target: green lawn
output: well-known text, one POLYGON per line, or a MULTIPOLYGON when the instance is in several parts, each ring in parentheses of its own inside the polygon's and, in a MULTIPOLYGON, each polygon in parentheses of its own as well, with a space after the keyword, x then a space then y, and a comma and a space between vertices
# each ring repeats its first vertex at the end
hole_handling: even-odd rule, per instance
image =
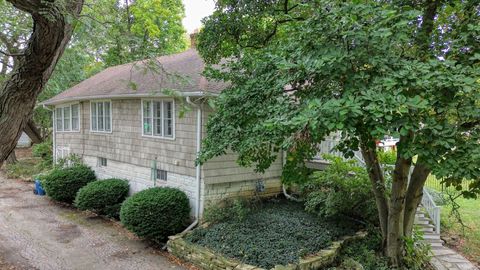
POLYGON ((460 206, 461 217, 464 223, 467 227, 463 232, 462 227, 454 217, 450 216, 451 207, 450 205, 442 206, 442 235, 458 237, 458 241, 455 241, 455 247, 471 260, 479 264, 480 264, 480 199, 475 200, 471 199, 458 198, 457 202, 460 206))
POLYGON ((21 179, 27 181, 33 181, 33 176, 44 172, 49 170, 50 166, 44 163, 41 158, 30 157, 26 158, 19 159, 17 163, 13 164, 7 164, 5 167, 5 171, 8 178, 21 179))

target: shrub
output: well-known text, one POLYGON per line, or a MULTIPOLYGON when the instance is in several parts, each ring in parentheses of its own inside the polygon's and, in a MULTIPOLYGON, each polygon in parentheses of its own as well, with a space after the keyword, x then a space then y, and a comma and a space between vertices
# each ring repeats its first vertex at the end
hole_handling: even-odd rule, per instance
POLYGON ((32 154, 34 157, 38 157, 42 159, 42 163, 44 167, 51 166, 53 162, 53 154, 52 143, 51 139, 48 139, 43 142, 38 144, 34 144, 32 148, 32 154))
POLYGON ((397 155, 396 151, 392 150, 388 150, 384 151, 378 151, 378 157, 379 161, 381 164, 394 165, 396 161, 397 155))
POLYGON ((329 157, 331 163, 326 170, 314 173, 308 182, 301 187, 303 193, 305 197, 305 207, 308 212, 313 213, 325 218, 338 217, 351 217, 374 223, 378 222, 376 206, 369 179, 366 170, 355 165, 354 161, 345 161, 341 158, 337 157, 329 157))
POLYGON ((228 220, 232 220, 243 221, 246 217, 250 211, 249 204, 243 199, 238 198, 234 199, 225 199, 220 203, 214 204, 209 207, 205 209, 203 216, 204 221, 210 223, 217 223, 222 222, 228 220))
POLYGON ((81 188, 91 182, 96 180, 95 173, 87 166, 82 164, 78 164, 72 167, 60 168, 56 168, 43 178, 42 183, 48 196, 55 200, 63 202, 71 203, 75 198, 77 192, 81 188))
POLYGON ((124 201, 128 194, 129 190, 129 185, 126 180, 114 179, 107 179, 91 182, 81 188, 78 192, 75 199, 75 206, 82 210, 90 210, 99 214, 106 215, 113 218, 119 218, 119 205, 124 201))
POLYGON ((429 188, 427 188, 427 189, 433 200, 436 204, 438 206, 442 206, 447 204, 447 196, 443 194, 443 193, 433 189, 429 188))
POLYGON ((180 232, 184 227, 189 218, 190 210, 189 201, 185 193, 175 188, 162 188, 156 187, 141 191, 128 198, 121 206, 120 215, 120 219, 123 225, 128 229, 132 231, 140 237, 146 238, 158 243, 164 242, 168 236, 180 232))

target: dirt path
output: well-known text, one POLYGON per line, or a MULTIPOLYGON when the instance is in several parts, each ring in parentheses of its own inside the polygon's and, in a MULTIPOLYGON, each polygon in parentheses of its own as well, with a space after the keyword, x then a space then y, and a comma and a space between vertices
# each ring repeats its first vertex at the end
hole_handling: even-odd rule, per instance
POLYGON ((44 197, 33 195, 32 185, 19 181, 5 179, 4 174, 0 170, 0 269, 4 269, 3 264, 15 266, 15 269, 86 269, 90 270, 99 269, 105 270, 110 269, 186 269, 171 261, 160 252, 150 247, 144 242, 137 240, 122 228, 114 223, 57 204, 44 197))

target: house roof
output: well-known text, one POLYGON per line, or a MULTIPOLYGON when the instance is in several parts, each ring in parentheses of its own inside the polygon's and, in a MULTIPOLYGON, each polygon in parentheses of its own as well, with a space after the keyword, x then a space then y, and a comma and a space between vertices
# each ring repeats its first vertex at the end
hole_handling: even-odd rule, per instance
POLYGON ((167 56, 158 57, 156 61, 150 61, 146 60, 110 67, 87 79, 67 90, 42 103, 45 105, 52 105, 69 102, 84 100, 108 98, 128 98, 158 96, 171 96, 173 93, 168 93, 164 90, 174 90, 173 95, 190 96, 194 96, 215 95, 225 88, 226 84, 221 82, 209 81, 202 75, 205 65, 203 60, 195 49, 190 49, 184 52, 167 56))

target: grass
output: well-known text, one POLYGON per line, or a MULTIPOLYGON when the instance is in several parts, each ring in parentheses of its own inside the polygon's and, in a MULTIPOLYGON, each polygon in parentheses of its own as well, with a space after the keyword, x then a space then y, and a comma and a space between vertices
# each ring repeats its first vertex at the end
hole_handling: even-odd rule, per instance
POLYGON ((467 257, 472 261, 480 265, 480 200, 458 198, 456 201, 460 207, 459 210, 462 220, 466 227, 467 228, 463 228, 456 218, 449 214, 452 208, 450 204, 442 206, 442 212, 441 219, 443 232, 441 233, 449 238, 457 239, 456 241, 452 241, 454 247, 467 257))
POLYGON ((5 167, 5 171, 8 178, 21 179, 27 181, 34 181, 33 176, 44 172, 49 170, 51 168, 45 164, 41 158, 30 157, 28 158, 24 158, 20 159, 14 164, 7 164, 5 167))
POLYGON ((350 223, 322 220, 305 212, 302 204, 295 203, 282 200, 265 202, 251 210, 243 220, 231 219, 211 225, 207 228, 198 228, 187 236, 187 241, 207 247, 231 258, 235 258, 245 263, 269 269, 279 264, 284 265, 297 262, 299 258, 316 253, 320 250, 331 245, 331 243, 342 236, 354 234, 359 227, 350 223))

